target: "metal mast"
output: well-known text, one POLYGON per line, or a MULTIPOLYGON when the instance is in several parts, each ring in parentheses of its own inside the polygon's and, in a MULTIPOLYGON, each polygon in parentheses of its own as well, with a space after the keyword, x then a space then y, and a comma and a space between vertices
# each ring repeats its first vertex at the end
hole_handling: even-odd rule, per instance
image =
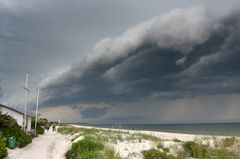
POLYGON ((26 133, 26 125, 27 127, 26 122, 27 120, 26 115, 27 109, 27 105, 28 91, 29 93, 28 86, 28 73, 26 73, 26 82, 24 87, 23 87, 25 91, 24 107, 24 128, 23 129, 26 133))
POLYGON ((35 133, 37 128, 38 112, 39 98, 39 87, 37 90, 37 99, 36 110, 35 123, 35 133))

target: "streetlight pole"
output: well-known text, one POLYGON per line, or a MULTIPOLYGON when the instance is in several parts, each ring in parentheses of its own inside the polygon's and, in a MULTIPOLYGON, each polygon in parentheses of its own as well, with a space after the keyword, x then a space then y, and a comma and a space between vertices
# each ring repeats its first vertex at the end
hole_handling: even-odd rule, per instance
POLYGON ((35 132, 36 134, 37 124, 38 116, 38 112, 39 98, 39 87, 37 90, 37 99, 36 110, 35 123, 35 132))
POLYGON ((26 73, 26 82, 24 87, 23 87, 25 91, 25 95, 24 106, 24 129, 23 129, 26 133, 26 123, 27 119, 26 118, 27 109, 27 105, 28 91, 29 93, 28 86, 28 73, 26 73))

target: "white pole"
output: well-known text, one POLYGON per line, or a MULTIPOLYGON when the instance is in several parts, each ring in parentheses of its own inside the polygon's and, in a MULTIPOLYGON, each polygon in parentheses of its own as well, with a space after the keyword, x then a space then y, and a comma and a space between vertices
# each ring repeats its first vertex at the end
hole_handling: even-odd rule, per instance
POLYGON ((27 105, 28 91, 28 73, 26 73, 26 78, 25 89, 24 87, 25 91, 25 97, 24 104, 25 102, 24 115, 24 130, 26 133, 26 121, 27 121, 26 117, 27 105))
POLYGON ((38 116, 37 118, 38 114, 38 110, 39 100, 39 87, 37 90, 37 101, 36 110, 35 123, 35 133, 37 128, 37 124, 38 116))

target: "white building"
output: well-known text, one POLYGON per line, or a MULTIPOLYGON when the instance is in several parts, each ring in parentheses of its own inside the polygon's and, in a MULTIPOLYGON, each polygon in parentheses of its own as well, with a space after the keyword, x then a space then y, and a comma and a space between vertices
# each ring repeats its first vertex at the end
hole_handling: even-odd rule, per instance
MULTIPOLYGON (((24 113, 22 113, 14 109, 1 104, 0 105, 0 112, 1 110, 2 114, 6 114, 9 115, 17 121, 18 125, 21 125, 19 126, 24 127, 24 113)), ((27 115, 27 131, 31 131, 31 123, 32 117, 27 115)))

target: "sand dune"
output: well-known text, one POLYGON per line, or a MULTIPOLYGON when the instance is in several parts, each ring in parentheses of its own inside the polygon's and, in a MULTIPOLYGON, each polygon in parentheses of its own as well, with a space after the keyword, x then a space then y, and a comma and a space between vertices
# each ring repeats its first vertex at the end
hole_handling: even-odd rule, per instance
MULTIPOLYGON (((17 148, 13 150, 8 149, 9 154, 6 159, 61 159, 65 159, 65 153, 70 147, 72 143, 72 138, 75 138, 74 135, 76 136, 80 134, 78 133, 74 134, 65 136, 55 132, 47 131, 44 135, 40 135, 40 136, 34 139, 32 143, 21 149, 17 148)), ((138 159, 142 158, 141 151, 156 147, 156 143, 150 141, 144 140, 140 143, 138 143, 126 140, 127 141, 118 141, 117 144, 110 144, 108 145, 117 151, 122 157, 129 157, 129 154, 135 154, 130 158, 138 159)), ((117 131, 127 132, 130 134, 138 133, 150 135, 158 137, 164 140, 163 144, 167 147, 171 147, 171 144, 177 144, 171 141, 174 139, 179 139, 182 141, 188 141, 196 139, 196 138, 201 139, 205 138, 204 142, 205 141, 210 142, 212 141, 212 136, 199 135, 181 134, 176 133, 158 132, 150 131, 128 130, 124 130, 122 129, 117 131)), ((87 126, 71 125, 75 127, 89 128, 93 128, 105 130, 114 130, 110 128, 99 128, 87 126)), ((76 141, 83 139, 83 135, 73 141, 77 142, 76 141)), ((218 138, 224 138, 222 137, 218 136, 218 138)))

